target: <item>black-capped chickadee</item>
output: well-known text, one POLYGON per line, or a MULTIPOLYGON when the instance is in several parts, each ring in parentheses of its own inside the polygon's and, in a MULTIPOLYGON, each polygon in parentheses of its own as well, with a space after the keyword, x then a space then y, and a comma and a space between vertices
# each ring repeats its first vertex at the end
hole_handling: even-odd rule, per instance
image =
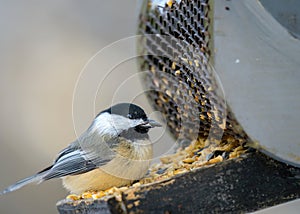
POLYGON ((95 118, 91 125, 77 140, 61 151, 52 166, 45 169, 30 177, 24 179, 6 188, 0 195, 16 190, 30 183, 37 182, 37 183, 54 178, 62 178, 65 188, 74 193, 79 194, 85 191, 94 190, 103 190, 115 186, 120 186, 129 184, 133 181, 139 179, 145 175, 149 167, 152 157, 152 145, 147 134, 150 128, 162 126, 157 122, 148 118, 143 109, 134 104, 126 103, 120 103, 109 108, 99 113, 95 118))

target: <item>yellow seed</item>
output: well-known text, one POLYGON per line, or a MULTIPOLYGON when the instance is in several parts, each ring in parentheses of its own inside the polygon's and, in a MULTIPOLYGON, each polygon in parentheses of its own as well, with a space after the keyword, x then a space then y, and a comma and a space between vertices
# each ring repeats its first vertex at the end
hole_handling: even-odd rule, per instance
POLYGON ((153 72, 155 72, 156 68, 153 66, 151 66, 150 70, 153 72))
POLYGON ((167 171, 167 177, 171 177, 175 174, 174 173, 173 171, 169 171, 168 173, 167 171))
POLYGON ((172 7, 173 3, 173 0, 168 0, 167 3, 168 6, 171 7, 172 7))
POLYGON ((164 156, 166 157, 161 157, 160 160, 163 164, 166 164, 171 163, 172 160, 171 159, 169 156, 164 156))
POLYGON ((160 79, 167 85, 168 83, 168 79, 164 78, 160 79))
POLYGON ((235 152, 233 152, 229 154, 229 158, 233 158, 237 157, 237 153, 235 152))
POLYGON ((186 63, 188 63, 188 59, 186 58, 180 58, 186 63))
POLYGON ((184 168, 180 169, 174 170, 174 175, 181 174, 187 172, 188 172, 188 170, 184 168))
POLYGON ((235 149, 234 151, 236 152, 244 150, 245 149, 241 146, 240 146, 236 148, 235 149))
POLYGON ((174 70, 176 67, 176 63, 174 62, 172 62, 171 68, 174 70))
POLYGON ((185 164, 183 167, 188 170, 190 170, 192 167, 193 166, 189 164, 185 164))
POLYGON ((93 199, 98 199, 104 197, 106 195, 104 191, 99 191, 101 192, 98 192, 92 195, 93 199))
MULTIPOLYGON (((119 190, 119 191, 123 192, 127 190, 129 188, 125 186, 124 187, 120 187, 119 190)), ((145 179, 147 179, 146 177, 145 179)))
POLYGON ((134 205, 137 206, 139 206, 140 202, 139 200, 135 201, 134 200, 134 205))
POLYGON ((111 188, 106 190, 106 191, 108 194, 112 194, 118 190, 118 188, 116 187, 111 187, 111 188))
POLYGON ((193 158, 187 158, 183 160, 183 163, 189 163, 189 164, 194 162, 196 160, 193 158))
MULTIPOLYGON (((145 184, 150 183, 154 180, 153 179, 149 177, 150 178, 145 178, 141 180, 140 181, 141 184, 145 184)), ((157 175, 151 175, 151 177, 155 178, 159 176, 157 175)), ((125 191, 120 190, 123 192, 125 191)))
POLYGON ((138 187, 142 185, 138 182, 136 184, 135 182, 132 186, 134 187, 138 187))
POLYGON ((81 199, 80 198, 80 196, 73 194, 68 195, 66 198, 69 199, 73 200, 73 201, 81 199))
POLYGON ((208 161, 208 164, 212 164, 217 163, 223 161, 222 155, 221 157, 220 155, 218 156, 217 157, 212 159, 208 161))
POLYGON ((175 71, 175 75, 177 76, 181 74, 180 70, 176 70, 178 71, 175 71))
POLYGON ((210 117, 211 119, 212 115, 210 112, 209 112, 207 112, 208 117, 210 117))
POLYGON ((237 156, 241 156, 240 155, 245 153, 245 150, 241 150, 243 151, 239 151, 235 152, 237 153, 237 156))
POLYGON ((83 193, 82 193, 81 197, 84 199, 92 198, 92 193, 90 192, 85 192, 83 193))
POLYGON ((170 90, 166 90, 166 94, 171 97, 172 96, 170 90))
POLYGON ((156 79, 154 79, 153 82, 155 86, 159 88, 159 81, 156 79))

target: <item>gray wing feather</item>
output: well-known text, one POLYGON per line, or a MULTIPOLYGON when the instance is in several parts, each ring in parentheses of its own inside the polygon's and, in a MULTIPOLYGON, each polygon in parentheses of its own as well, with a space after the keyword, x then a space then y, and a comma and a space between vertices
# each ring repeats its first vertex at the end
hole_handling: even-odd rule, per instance
POLYGON ((69 175, 75 175, 84 173, 90 171, 99 167, 105 164, 111 160, 114 155, 111 151, 107 146, 103 146, 102 144, 98 142, 97 145, 93 145, 93 139, 94 135, 93 135, 81 140, 88 140, 87 143, 81 145, 85 145, 84 148, 80 147, 78 141, 72 144, 60 153, 52 167, 48 172, 43 178, 44 180, 48 180, 48 179, 61 177, 69 175))
POLYGON ((67 154, 57 161, 53 166, 43 178, 44 180, 48 180, 53 178, 57 178, 69 175, 75 175, 84 173, 90 171, 99 167, 110 161, 110 159, 108 159, 86 160, 84 157, 83 152, 78 150, 67 154))
MULTIPOLYGON (((107 143, 99 142, 94 140, 99 140, 99 136, 97 136, 97 133, 92 133, 80 139, 69 145, 66 149, 62 150, 56 159, 53 165, 43 170, 32 176, 19 181, 5 189, 4 191, 0 192, 0 196, 1 195, 14 191, 28 184, 33 183, 39 183, 45 180, 48 180, 53 178, 57 178, 69 175, 74 175, 84 173, 90 171, 99 167, 107 163, 114 157, 114 153, 112 151, 109 147, 107 143), (84 145, 84 148, 83 148, 79 145, 84 145)), ((113 139, 112 144, 116 142, 113 139)))
POLYGON ((1 193, 0 191, 0 195, 3 195, 10 192, 17 190, 26 185, 32 183, 37 182, 37 183, 42 181, 42 174, 37 174, 32 176, 19 181, 12 185, 8 187, 4 190, 1 193))

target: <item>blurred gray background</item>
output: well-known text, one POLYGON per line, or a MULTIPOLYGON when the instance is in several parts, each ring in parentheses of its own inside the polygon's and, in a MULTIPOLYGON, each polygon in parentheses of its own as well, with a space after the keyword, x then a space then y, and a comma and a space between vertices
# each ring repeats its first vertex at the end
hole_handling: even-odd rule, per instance
MULTIPOLYGON (((100 59, 95 58, 92 67, 87 66, 83 69, 89 60, 100 50, 114 42, 135 35, 137 26, 138 8, 139 1, 100 1, 96 0, 86 1, 61 1, 55 0, 42 2, 35 0, 27 1, 13 0, 11 1, 0 1, 0 98, 1 102, 0 121, 0 167, 1 173, 0 186, 1 190, 18 180, 31 175, 51 164, 57 153, 73 141, 76 137, 76 133, 80 134, 88 127, 94 116, 100 110, 108 107, 113 103, 121 101, 132 101, 145 107, 146 111, 153 116, 151 109, 144 96, 141 84, 135 75, 137 68, 134 60, 127 59, 135 50, 133 39, 120 45, 115 45, 111 48, 106 48, 105 56, 100 59), (112 69, 101 65, 101 61, 105 61, 110 65, 116 65, 117 60, 126 60, 112 69), (85 76, 89 77, 83 80, 79 79, 85 76), (94 84, 89 86, 89 80, 94 84), (75 100, 73 106, 73 93, 75 100)), ((0 197, 0 214, 56 213, 56 202, 68 195, 61 185, 61 181, 57 179, 43 183, 38 186, 27 186, 20 190, 0 197)), ((160 139, 154 147, 159 147, 163 141, 164 148, 169 148, 173 141, 160 139)), ((151 134, 157 136, 161 136, 162 131, 151 134)), ((158 155, 166 150, 156 149, 158 155)))

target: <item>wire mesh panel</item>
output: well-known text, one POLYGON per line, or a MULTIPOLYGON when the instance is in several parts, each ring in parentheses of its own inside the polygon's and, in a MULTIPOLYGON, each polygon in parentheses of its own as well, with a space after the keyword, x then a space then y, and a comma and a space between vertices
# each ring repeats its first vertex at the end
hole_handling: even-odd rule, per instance
POLYGON ((199 0, 195 1, 184 0, 180 1, 145 1, 143 5, 138 32, 142 36, 138 43, 138 49, 140 56, 139 65, 141 71, 145 71, 144 81, 146 89, 148 89, 148 96, 155 109, 163 113, 166 119, 170 131, 178 140, 193 140, 198 139, 204 146, 212 143, 219 144, 231 143, 240 145, 247 141, 247 136, 236 121, 225 101, 221 85, 211 65, 212 61, 213 46, 212 39, 212 27, 213 21, 210 17, 212 13, 212 1, 208 0, 199 0))

